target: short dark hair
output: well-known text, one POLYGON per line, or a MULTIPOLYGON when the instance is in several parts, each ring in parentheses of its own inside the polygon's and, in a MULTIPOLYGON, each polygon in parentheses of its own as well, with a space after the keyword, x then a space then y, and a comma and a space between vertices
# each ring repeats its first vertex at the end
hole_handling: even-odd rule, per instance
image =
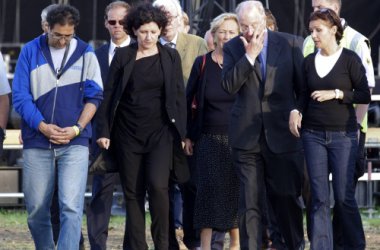
POLYGON ((79 25, 80 17, 79 11, 74 7, 70 5, 60 4, 48 12, 47 17, 46 19, 48 23, 50 28, 53 28, 56 24, 63 25, 74 25, 75 28, 79 25))
POLYGON ((134 38, 137 38, 134 34, 133 29, 137 30, 143 25, 152 22, 156 23, 160 29, 164 30, 168 22, 165 12, 159 8, 155 8, 151 3, 143 3, 135 6, 130 9, 127 16, 125 17, 124 28, 127 34, 134 38))
POLYGON ((343 36, 343 29, 340 18, 338 16, 333 10, 327 8, 323 8, 311 13, 309 20, 309 24, 312 21, 318 20, 322 20, 328 23, 332 26, 336 26, 337 27, 337 31, 335 35, 337 43, 339 44, 343 36))

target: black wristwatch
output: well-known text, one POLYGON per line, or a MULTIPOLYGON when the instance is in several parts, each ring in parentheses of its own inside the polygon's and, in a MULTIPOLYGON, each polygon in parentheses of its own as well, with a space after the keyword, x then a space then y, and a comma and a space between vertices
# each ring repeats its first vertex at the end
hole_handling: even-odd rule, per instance
POLYGON ((361 131, 363 128, 360 123, 357 123, 358 129, 359 130, 361 131))
POLYGON ((77 135, 79 135, 83 132, 84 128, 78 123, 75 125, 77 126, 79 130, 79 134, 77 135))
POLYGON ((6 134, 6 130, 0 127, 0 140, 3 141, 5 140, 6 134))

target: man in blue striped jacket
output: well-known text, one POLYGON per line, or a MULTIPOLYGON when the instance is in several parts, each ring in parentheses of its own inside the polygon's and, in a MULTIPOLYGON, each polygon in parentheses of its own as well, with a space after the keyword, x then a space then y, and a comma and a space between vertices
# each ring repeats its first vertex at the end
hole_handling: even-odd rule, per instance
POLYGON ((28 216, 28 225, 34 241, 36 249, 55 249, 50 219, 50 206, 55 182, 58 182, 58 191, 61 223, 59 239, 57 245, 57 249, 78 249, 82 218, 85 188, 87 179, 88 163, 88 146, 91 135, 91 125, 90 121, 101 101, 103 89, 99 65, 92 48, 74 35, 75 29, 79 23, 79 13, 77 9, 68 5, 59 5, 48 13, 47 20, 49 27, 48 33, 40 36, 25 45, 22 50, 17 63, 13 85, 13 105, 22 118, 22 137, 24 145, 23 156, 24 162, 23 188, 28 216))

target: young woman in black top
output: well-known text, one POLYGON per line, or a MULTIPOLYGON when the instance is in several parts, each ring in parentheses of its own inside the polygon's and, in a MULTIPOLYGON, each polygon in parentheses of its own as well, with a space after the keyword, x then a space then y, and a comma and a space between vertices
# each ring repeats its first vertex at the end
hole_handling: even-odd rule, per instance
POLYGON ((329 174, 332 173, 332 183, 337 215, 342 226, 345 249, 365 249, 365 238, 359 210, 354 196, 355 192, 354 180, 355 164, 358 140, 358 128, 353 103, 361 103, 365 104, 370 102, 370 94, 364 68, 358 56, 353 52, 339 46, 339 42, 342 37, 343 31, 339 17, 331 9, 321 9, 311 14, 309 27, 313 40, 318 51, 305 58, 304 67, 307 89, 308 101, 303 113, 303 120, 301 114, 297 124, 290 124, 290 130, 294 135, 299 136, 298 130, 302 118, 302 127, 301 136, 304 148, 306 161, 311 187, 311 249, 324 249, 329 250, 333 249, 333 238, 330 214, 329 189, 329 174))

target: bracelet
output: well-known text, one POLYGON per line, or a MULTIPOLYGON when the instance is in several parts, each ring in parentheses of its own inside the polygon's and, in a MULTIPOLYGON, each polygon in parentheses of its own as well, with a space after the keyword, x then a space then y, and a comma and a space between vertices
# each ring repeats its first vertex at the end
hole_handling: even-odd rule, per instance
POLYGON ((339 99, 340 94, 340 90, 339 89, 335 89, 335 99, 339 99))
POLYGON ((75 134, 77 137, 80 133, 80 131, 77 125, 72 126, 73 130, 74 128, 75 134))

